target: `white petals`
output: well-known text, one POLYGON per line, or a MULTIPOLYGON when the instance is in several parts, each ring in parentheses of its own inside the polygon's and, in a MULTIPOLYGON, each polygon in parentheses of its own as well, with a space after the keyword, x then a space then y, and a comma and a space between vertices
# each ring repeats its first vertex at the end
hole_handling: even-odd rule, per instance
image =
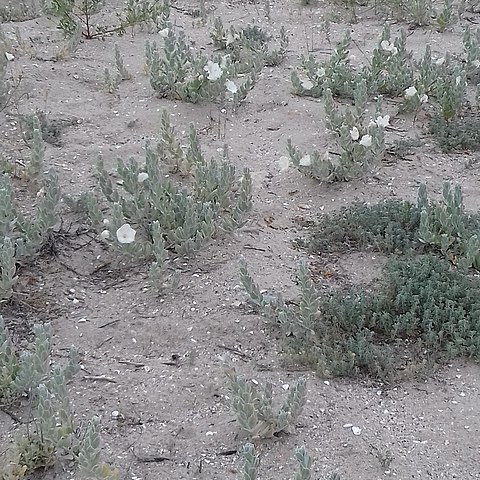
POLYGON ((285 156, 282 156, 278 159, 277 164, 281 173, 286 171, 287 170, 288 170, 290 164, 290 160, 289 157, 285 156))
POLYGON ((429 98, 427 94, 423 94, 420 98, 420 103, 427 103, 429 98))
POLYGON ((135 238, 136 232, 130 225, 126 223, 121 226, 116 232, 116 236, 119 243, 124 244, 129 244, 133 242, 134 242, 135 238))
POLYGON ((103 230, 100 235, 102 239, 106 240, 110 238, 110 234, 109 230, 103 230))
POLYGON ((375 123, 378 127, 382 127, 384 128, 388 126, 389 124, 390 117, 388 114, 384 116, 378 116, 375 121, 375 123))
POLYGON ((162 38, 166 38, 168 36, 169 32, 169 28, 167 27, 163 29, 158 32, 159 34, 162 38))
POLYGON ((322 77, 325 76, 326 73, 324 68, 322 67, 320 67, 321 68, 317 69, 317 72, 316 73, 318 77, 322 77))
POLYGON ((391 53, 395 55, 397 52, 398 54, 398 49, 394 46, 395 45, 387 40, 383 40, 380 44, 380 46, 383 50, 391 53))
POLYGON ((350 131, 350 135, 352 139, 353 140, 355 141, 359 139, 360 135, 357 127, 355 125, 350 131))
POLYGON ((301 86, 306 90, 311 90, 314 86, 313 82, 308 79, 301 81, 301 86))
POLYGON ((225 84, 227 91, 228 91, 234 94, 238 92, 238 88, 234 82, 230 80, 226 80, 225 84))
POLYGON ((410 98, 414 97, 418 93, 416 88, 414 87, 416 86, 411 86, 405 90, 405 96, 407 99, 410 98))
POLYGON ((149 178, 149 175, 145 172, 140 172, 137 179, 139 183, 142 183, 149 178))
POLYGON ((439 66, 443 65, 445 61, 445 57, 442 57, 438 59, 435 61, 435 63, 438 67, 439 66))
POLYGON ((222 69, 219 64, 210 60, 208 60, 207 64, 204 68, 205 71, 208 72, 207 78, 212 81, 214 81, 218 79, 222 76, 222 69))
POLYGON ((359 143, 361 145, 368 148, 369 147, 372 145, 372 136, 368 134, 364 135, 363 135, 359 143))
POLYGON ((299 164, 301 166, 310 166, 311 164, 311 158, 309 154, 306 154, 300 159, 299 164))

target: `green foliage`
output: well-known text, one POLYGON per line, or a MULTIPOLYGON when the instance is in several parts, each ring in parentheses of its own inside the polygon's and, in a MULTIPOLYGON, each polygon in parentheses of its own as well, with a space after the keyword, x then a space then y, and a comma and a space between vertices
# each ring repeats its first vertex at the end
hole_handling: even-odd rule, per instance
POLYGON ((12 288, 16 281, 16 263, 21 260, 30 260, 38 254, 50 238, 52 231, 58 220, 56 211, 60 198, 60 191, 57 177, 54 171, 50 171, 44 182, 44 186, 39 193, 40 197, 35 214, 28 217, 23 215, 19 210, 15 202, 13 186, 7 173, 0 177, 0 302, 7 300, 12 295, 12 288))
POLYGON ((277 322, 285 338, 289 350, 299 361, 313 366, 324 376, 367 374, 387 379, 394 377, 397 371, 405 367, 405 352, 408 352, 407 368, 423 368, 432 362, 448 360, 458 356, 478 357, 480 353, 480 323, 478 299, 475 292, 480 286, 479 279, 466 274, 468 267, 480 269, 480 216, 465 214, 461 189, 445 183, 442 202, 429 202, 425 186, 420 187, 416 204, 392 200, 369 206, 357 203, 321 218, 305 242, 311 250, 320 254, 337 254, 359 249, 401 255, 387 261, 381 278, 373 285, 328 291, 316 287, 305 263, 300 263, 297 276, 300 293, 298 301, 285 303, 279 295, 264 295, 249 274, 245 263, 241 263, 241 281, 252 305, 277 322), (433 256, 438 252, 442 257, 433 256))
POLYGON ((226 51, 237 65, 237 71, 242 72, 250 71, 253 65, 260 63, 259 58, 263 59, 264 66, 276 66, 281 64, 286 55, 289 43, 289 39, 285 28, 281 27, 279 34, 279 49, 269 50, 268 43, 271 39, 264 30, 256 25, 248 25, 240 30, 238 30, 232 25, 226 30, 220 17, 216 17, 214 21, 210 36, 216 49, 226 51))
POLYGON ((117 480, 121 477, 118 469, 113 468, 109 465, 100 461, 100 419, 97 417, 93 417, 88 424, 83 438, 80 444, 78 456, 78 474, 80 479, 87 480, 117 480))
MULTIPOLYGON (((252 443, 246 443, 243 447, 243 464, 240 476, 240 480, 256 480, 259 464, 259 458, 256 454, 255 447, 252 443)), ((304 446, 296 447, 294 455, 297 465, 294 480, 311 480, 311 472, 313 461, 306 451, 304 446)))
POLYGON ((236 105, 243 100, 255 84, 263 63, 258 55, 253 58, 248 70, 249 74, 243 84, 238 87, 233 81, 238 71, 238 65, 227 55, 222 57, 218 55, 212 58, 200 53, 193 53, 187 45, 185 35, 182 30, 177 33, 171 24, 165 30, 163 49, 159 48, 156 42, 146 42, 146 70, 149 75, 152 88, 162 97, 196 103, 201 100, 212 100, 218 98, 223 99, 229 91, 236 105))
POLYGON ((437 28, 439 32, 444 32, 448 28, 454 24, 457 18, 455 13, 453 0, 444 0, 444 4, 442 10, 438 12, 436 16, 437 28))
POLYGON ((387 94, 393 96, 398 95, 411 85, 413 77, 413 69, 411 63, 412 53, 407 51, 406 46, 406 32, 402 29, 399 36, 392 40, 389 27, 386 23, 383 30, 382 35, 377 46, 374 50, 370 65, 364 69, 363 76, 367 80, 368 90, 374 94, 387 94))
POLYGON ((320 97, 324 95, 326 88, 330 90, 333 96, 353 97, 355 88, 358 81, 358 77, 350 63, 349 58, 349 50, 351 42, 351 33, 347 31, 343 40, 338 43, 333 53, 330 57, 327 62, 319 63, 312 54, 305 58, 302 54, 300 68, 305 74, 308 79, 302 80, 299 78, 298 73, 294 71, 291 76, 294 94, 305 96, 320 97))
POLYGON ((59 27, 66 37, 72 37, 79 29, 85 39, 101 38, 111 34, 124 34, 128 28, 132 28, 138 25, 154 25, 157 31, 162 30, 169 17, 169 2, 162 0, 127 0, 125 8, 118 20, 118 24, 112 26, 96 24, 95 17, 105 5, 105 0, 51 0, 47 11, 59 18, 59 27))
POLYGON ((366 81, 361 79, 354 90, 354 107, 341 110, 336 106, 329 88, 324 90, 326 121, 326 125, 333 134, 336 150, 332 152, 328 151, 322 154, 315 150, 310 154, 305 154, 292 145, 290 138, 287 142, 287 150, 292 163, 303 173, 323 182, 346 181, 359 176, 370 168, 383 157, 385 150, 384 129, 389 120, 389 116, 381 117, 381 98, 377 102, 377 112, 375 120, 367 121, 365 111, 368 98, 366 81))
POLYGON ((417 257, 399 257, 389 261, 384 270, 382 279, 369 290, 356 288, 328 293, 314 288, 308 270, 304 265, 299 268, 298 280, 301 290, 298 304, 283 305, 274 317, 278 323, 289 321, 292 328, 282 328, 289 351, 297 360, 312 366, 323 376, 352 376, 364 373, 385 379, 393 379, 398 370, 415 365, 425 365, 434 361, 447 361, 457 356, 480 356, 480 324, 478 296, 479 280, 450 269, 446 261, 430 255, 422 255, 417 257), (410 353, 405 366, 405 352, 410 353))
POLYGON ((26 172, 29 179, 34 179, 39 177, 43 170, 44 166, 43 164, 45 151, 45 145, 43 139, 41 124, 38 116, 34 115, 32 120, 31 143, 31 153, 26 172))
POLYGON ((268 438, 285 429, 296 422, 302 411, 306 401, 306 381, 304 377, 299 377, 289 388, 289 392, 282 406, 278 411, 274 411, 273 400, 273 386, 270 382, 266 383, 264 388, 260 390, 255 383, 237 375, 234 369, 226 372, 229 379, 232 398, 232 407, 236 415, 238 423, 248 433, 251 438, 268 438))
POLYGON ((429 126, 429 131, 433 134, 441 149, 446 152, 454 150, 461 150, 480 151, 480 118, 471 115, 467 113, 464 117, 454 118, 449 121, 445 120, 442 116, 436 116, 431 119, 429 126))
POLYGON ((240 179, 236 177, 234 168, 225 156, 220 162, 216 160, 206 160, 202 152, 195 129, 190 127, 187 146, 182 149, 168 120, 168 114, 164 111, 161 124, 160 140, 156 146, 147 145, 145 163, 141 166, 134 158, 128 161, 118 160, 117 169, 120 187, 115 186, 100 160, 98 167, 99 187, 109 206, 107 213, 103 215, 94 196, 90 195, 88 201, 89 216, 94 227, 119 253, 153 259, 151 277, 164 277, 168 249, 184 256, 191 256, 215 236, 231 232, 243 224, 243 218, 251 207, 251 177, 247 168, 240 179), (190 176, 188 187, 173 175, 190 176))

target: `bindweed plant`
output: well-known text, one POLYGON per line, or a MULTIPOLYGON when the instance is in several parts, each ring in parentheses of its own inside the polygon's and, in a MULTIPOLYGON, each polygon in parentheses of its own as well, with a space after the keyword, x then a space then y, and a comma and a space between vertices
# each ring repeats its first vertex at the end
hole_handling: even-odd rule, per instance
POLYGON ((11 297, 16 278, 16 263, 28 261, 35 257, 49 240, 52 234, 53 229, 58 220, 57 211, 57 206, 60 200, 60 190, 56 173, 52 169, 45 179, 43 187, 37 195, 40 199, 37 205, 37 209, 34 215, 24 215, 18 208, 15 201, 13 187, 9 174, 3 174, 0 178, 0 284, 0 302, 4 302, 11 297))
POLYGON ((180 100, 195 103, 201 100, 225 99, 227 93, 233 99, 236 105, 245 98, 249 90, 253 89, 263 64, 257 57, 252 64, 250 73, 242 85, 238 86, 234 81, 237 74, 237 66, 228 55, 221 56, 217 55, 211 59, 200 53, 194 54, 187 45, 185 36, 182 31, 177 33, 174 27, 170 25, 164 30, 164 41, 163 48, 159 47, 156 42, 146 42, 146 70, 149 76, 152 88, 162 97, 180 100))
POLYGON ((232 406, 239 424, 248 434, 252 439, 261 438, 269 438, 286 429, 290 425, 294 424, 301 414, 306 401, 306 381, 304 377, 299 377, 289 388, 289 392, 282 406, 278 411, 274 411, 273 398, 273 386, 269 381, 261 391, 256 384, 239 375, 231 368, 226 373, 229 380, 232 398, 232 406))
POLYGON ((350 63, 349 54, 349 50, 351 42, 351 37, 350 32, 347 32, 344 38, 337 46, 327 62, 319 63, 312 54, 305 58, 302 54, 300 68, 307 77, 301 80, 297 72, 292 72, 291 79, 294 93, 303 96, 322 97, 327 87, 334 96, 353 97, 353 93, 358 80, 357 75, 350 63))
POLYGON ((425 184, 419 188, 418 201, 421 212, 419 231, 419 239, 422 243, 433 246, 453 262, 464 268, 474 268, 480 271, 480 221, 474 217, 468 216, 464 210, 462 191, 459 185, 453 187, 446 181, 443 186, 443 202, 432 205, 428 202, 425 184))
POLYGON ((317 151, 305 154, 292 145, 291 139, 287 140, 287 149, 290 160, 301 172, 323 182, 346 181, 359 176, 370 168, 383 157, 385 150, 384 128, 389 124, 389 115, 381 116, 381 97, 377 102, 375 117, 367 123, 365 112, 368 97, 366 81, 362 79, 357 83, 354 93, 354 107, 341 111, 334 102, 332 93, 328 87, 324 93, 326 117, 326 124, 331 132, 338 150, 332 152, 328 151, 322 154, 317 151))
POLYGON ((243 224, 245 214, 250 210, 252 181, 249 170, 245 169, 241 178, 237 178, 225 152, 221 161, 204 159, 195 129, 190 127, 187 146, 182 149, 168 120, 168 114, 164 111, 161 124, 160 140, 156 146, 147 145, 145 149, 145 164, 139 164, 134 158, 128 161, 118 160, 117 173, 120 179, 120 189, 114 185, 101 160, 98 164, 99 187, 109 207, 106 214, 102 213, 100 204, 94 195, 89 196, 87 201, 91 223, 105 241, 120 253, 130 256, 153 259, 152 274, 165 273, 164 264, 168 255, 167 250, 173 250, 177 255, 190 256, 200 249, 215 236, 231 232, 243 224), (171 175, 175 173, 190 177, 189 187, 171 175))
POLYGON ((53 364, 51 359, 52 341, 52 330, 49 324, 37 324, 33 326, 34 339, 30 346, 20 354, 17 353, 3 319, 0 316, 0 405, 4 408, 10 408, 25 396, 29 398, 32 415, 25 435, 16 434, 8 449, 0 454, 5 456, 0 467, 0 479, 5 480, 20 480, 40 468, 48 468, 54 465, 58 459, 69 459, 78 463, 78 477, 87 480, 115 480, 119 478, 118 471, 107 464, 101 462, 99 456, 99 419, 95 416, 84 430, 76 421, 69 397, 68 384, 79 370, 79 357, 75 350, 70 350, 68 361, 63 365, 53 364))
POLYGON ((122 81, 129 80, 133 77, 125 66, 119 47, 115 44, 114 56, 115 54, 115 74, 112 74, 108 68, 106 67, 104 71, 104 86, 105 90, 109 93, 116 93, 119 85, 122 81))
POLYGON ((270 37, 259 27, 255 25, 249 25, 238 31, 232 24, 227 30, 224 26, 220 16, 214 19, 213 28, 210 32, 210 36, 216 49, 226 51, 238 65, 236 69, 240 72, 246 72, 250 71, 253 64, 258 63, 258 59, 261 57, 265 66, 276 66, 281 64, 286 55, 289 43, 289 40, 286 29, 282 26, 279 32, 279 49, 269 50, 268 44, 270 37))
POLYGON ((368 89, 372 94, 384 94, 396 96, 402 92, 411 84, 413 77, 412 53, 407 51, 406 46, 406 34, 404 30, 400 30, 400 35, 392 40, 389 26, 385 24, 379 43, 375 49, 369 66, 364 68, 362 75, 367 81, 368 89))
MULTIPOLYGON (((240 480, 257 480, 258 469, 259 465, 259 459, 255 450, 255 446, 251 443, 246 443, 243 447, 243 464, 239 479, 240 480)), ((313 460, 306 451, 305 446, 295 448, 294 457, 297 465, 294 480, 310 480, 312 477, 312 472, 313 460)))

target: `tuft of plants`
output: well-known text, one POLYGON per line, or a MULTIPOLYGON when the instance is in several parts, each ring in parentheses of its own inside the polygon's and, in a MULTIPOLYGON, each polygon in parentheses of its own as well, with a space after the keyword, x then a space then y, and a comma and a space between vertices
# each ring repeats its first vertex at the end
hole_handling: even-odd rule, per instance
POLYGON ((249 71, 254 63, 258 62, 257 58, 262 58, 265 66, 276 66, 280 65, 286 56, 289 40, 286 29, 282 26, 279 32, 279 48, 270 50, 268 44, 271 39, 263 29, 256 25, 248 25, 240 30, 238 30, 232 25, 226 30, 220 17, 216 17, 210 35, 215 49, 226 51, 239 66, 238 69, 242 72, 249 71))
POLYGON ((160 141, 155 145, 147 144, 145 150, 145 162, 141 164, 132 158, 125 162, 119 158, 116 173, 119 179, 115 185, 101 160, 97 166, 99 190, 103 198, 102 203, 92 194, 88 196, 87 203, 91 223, 103 240, 121 254, 153 260, 150 274, 158 280, 164 275, 169 251, 182 256, 191 256, 215 237, 232 232, 243 224, 245 214, 250 210, 252 203, 252 183, 249 170, 245 169, 241 178, 236 177, 235 167, 229 162, 226 149, 221 160, 207 160, 203 155, 197 134, 192 125, 189 130, 186 147, 181 147, 174 130, 169 122, 168 113, 164 111, 161 122, 160 141), (106 204, 106 211, 101 210, 106 204))
MULTIPOLYGON (((259 463, 259 459, 256 453, 255 446, 251 443, 246 443, 243 447, 243 464, 239 479, 240 480, 256 480, 257 478, 259 463)), ((296 463, 295 480, 310 480, 312 477, 311 469, 312 471, 313 460, 306 450, 304 446, 295 448, 294 456, 296 463)))
POLYGON ((366 80, 360 80, 354 90, 354 107, 343 110, 337 107, 333 99, 333 95, 328 87, 324 92, 326 120, 327 127, 332 133, 335 143, 336 150, 329 150, 323 154, 315 150, 310 154, 305 154, 292 145, 290 138, 287 142, 287 149, 290 160, 301 172, 323 182, 346 181, 359 176, 369 169, 383 157, 385 150, 384 128, 388 125, 389 115, 381 116, 381 98, 377 101, 375 118, 367 121, 366 114, 366 109, 368 97, 366 80))
POLYGON ((3 318, 0 316, 0 407, 9 409, 13 408, 20 403, 20 399, 27 397, 31 413, 25 434, 17 431, 10 445, 0 455, 4 457, 0 463, 0 480, 22 480, 40 468, 47 469, 53 466, 58 460, 67 458, 78 463, 78 477, 87 480, 118 480, 119 471, 100 461, 99 419, 95 416, 84 429, 76 421, 70 401, 68 390, 68 384, 79 370, 79 358, 75 349, 70 351, 68 361, 63 365, 52 363, 51 354, 53 333, 50 324, 37 324, 33 326, 33 341, 19 354, 11 339, 3 318))
POLYGON ((301 413, 306 402, 306 381, 305 377, 300 377, 289 387, 287 397, 278 411, 274 409, 273 400, 273 385, 268 381, 262 390, 252 381, 240 376, 233 370, 227 370, 226 374, 230 382, 232 406, 239 424, 252 439, 272 437, 296 422, 301 413))
MULTIPOLYGON (((12 295, 14 286, 17 280, 16 271, 16 263, 30 261, 38 255, 51 239, 54 226, 58 223, 57 207, 60 200, 60 190, 56 173, 52 169, 43 181, 43 185, 37 196, 38 200, 36 211, 32 214, 24 214, 18 207, 15 201, 13 184, 9 175, 5 173, 0 178, 0 303, 7 301, 12 295)), ((37 166, 35 160, 29 164, 36 170, 37 166)), ((32 158, 35 159, 35 150, 32 158)))
POLYGON ((193 53, 187 45, 185 34, 181 31, 177 33, 173 26, 169 25, 164 31, 164 40, 162 49, 154 42, 146 42, 146 69, 152 88, 162 97, 196 103, 201 100, 213 100, 217 98, 225 100, 227 93, 234 104, 234 108, 244 101, 248 93, 255 85, 263 65, 263 61, 260 55, 254 56, 250 65, 245 79, 241 85, 237 85, 234 81, 238 72, 238 64, 228 55, 221 56, 217 55, 212 58, 200 53, 193 53))
POLYGON ((240 268, 241 282, 253 307, 276 321, 285 337, 288 352, 298 360, 311 366, 324 376, 350 376, 364 373, 385 379, 392 379, 403 369, 425 369, 437 362, 444 362, 458 356, 478 357, 480 353, 480 322, 478 297, 475 293, 480 286, 479 278, 468 275, 467 268, 480 268, 480 216, 465 214, 460 187, 445 183, 443 190, 443 201, 430 203, 424 185, 419 190, 417 204, 392 200, 375 205, 355 204, 321 218, 305 243, 319 255, 345 252, 353 249, 374 250, 397 255, 389 258, 383 270, 381 278, 371 285, 328 290, 317 288, 305 262, 299 265, 297 279, 300 292, 298 299, 286 303, 279 294, 263 294, 250 275, 244 260, 240 268))
POLYGON ((105 4, 105 0, 50 0, 45 10, 59 18, 58 27, 67 38, 74 36, 80 31, 83 38, 88 39, 102 38, 108 35, 116 34, 122 35, 130 28, 140 25, 154 26, 157 32, 163 29, 169 18, 170 11, 168 2, 164 0, 127 0, 124 10, 118 17, 118 23, 114 25, 102 25, 97 23, 96 17, 105 4))

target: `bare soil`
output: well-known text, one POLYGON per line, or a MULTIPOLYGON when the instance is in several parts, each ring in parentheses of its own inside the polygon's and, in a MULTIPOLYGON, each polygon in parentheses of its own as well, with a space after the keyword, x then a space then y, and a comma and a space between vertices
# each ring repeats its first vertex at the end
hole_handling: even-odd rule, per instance
MULTIPOLYGON (((302 223, 357 199, 372 202, 389 197, 414 198, 419 184, 426 181, 432 195, 439 195, 444 179, 461 183, 467 208, 476 209, 480 203, 478 167, 465 168, 473 153, 443 155, 423 126, 425 118, 412 125, 412 119, 397 114, 398 102, 386 102, 392 118, 387 140, 415 138, 422 143, 403 158, 391 156, 361 180, 331 185, 318 184, 293 169, 280 173, 277 164, 289 137, 303 150, 328 146, 322 101, 297 97, 291 94, 290 75, 307 49, 322 60, 332 52, 321 22, 331 20, 332 46, 349 29, 356 44, 351 52, 360 63, 373 50, 385 22, 371 7, 358 7, 356 24, 342 6, 321 1, 305 8, 293 0, 270 0, 271 20, 264 16, 264 3, 216 2, 206 0, 209 21, 220 15, 225 26, 255 23, 275 35, 283 24, 288 29, 290 40, 288 55, 281 67, 265 68, 256 87, 235 114, 223 114, 215 103, 186 104, 157 98, 144 73, 145 40, 159 40, 158 35, 136 30, 134 35, 83 41, 72 58, 54 62, 55 54, 65 43, 52 18, 43 17, 2 25, 12 45, 11 73, 24 77, 18 93, 25 94, 0 117, 3 159, 14 164, 28 157, 28 150, 21 138, 19 116, 41 109, 61 128, 53 143, 47 143, 46 164, 58 171, 64 193, 74 196, 95 187, 94 166, 101 154, 108 169, 113 169, 117 158, 141 157, 145 141, 157 135, 161 109, 167 109, 179 134, 193 122, 206 152, 213 157, 226 142, 238 171, 249 166, 254 180, 254 206, 246 225, 229 237, 216 240, 189 262, 177 258, 176 265, 181 271, 179 287, 160 296, 148 286, 146 265, 126 266, 111 256, 65 207, 62 234, 57 236, 53 256, 45 255, 34 265, 21 268, 20 302, 3 313, 20 341, 34 321, 51 321, 55 332, 55 358, 62 360, 71 344, 80 350, 82 369, 70 388, 78 419, 102 415, 103 459, 120 468, 124 479, 239 479, 241 447, 246 440, 231 414, 225 364, 235 365, 237 371, 261 382, 271 380, 279 397, 285 394, 283 386, 302 374, 308 377, 308 402, 299 423, 287 433, 258 443, 261 479, 293 478, 293 448, 303 444, 315 459, 313 478, 318 479, 336 470, 345 480, 480 478, 480 372, 477 364, 459 360, 426 378, 414 378, 397 385, 386 385, 367 379, 323 379, 310 372, 286 369, 279 334, 273 324, 249 310, 238 280, 238 259, 243 254, 261 288, 281 290, 287 299, 295 299, 294 271, 298 260, 316 261, 291 243, 305 232, 302 223), (112 69, 116 42, 134 79, 121 83, 118 98, 103 91, 104 67, 112 69), (17 26, 24 41, 23 48, 16 43, 14 31, 17 26), (361 427, 360 435, 354 435, 351 426, 361 427)), ((437 33, 433 27, 409 30, 408 47, 420 56, 429 42, 435 58, 460 50, 464 20, 445 33, 437 33)), ((198 6, 194 1, 174 1, 171 22, 184 30, 193 48, 213 51, 207 27, 187 13, 198 6)), ((380 260, 357 254, 346 256, 331 270, 359 282, 374 279, 380 260)), ((97 20, 111 23, 124 4, 119 0, 110 0, 97 20)), ((3 413, 0 419, 0 434, 4 445, 16 429, 16 421, 3 413)), ((66 463, 35 478, 75 479, 66 463)), ((35 193, 18 179, 19 196, 27 209, 33 204, 35 193)), ((470 22, 479 22, 480 16, 470 13, 470 22)), ((403 25, 392 21, 392 34, 403 25)))

